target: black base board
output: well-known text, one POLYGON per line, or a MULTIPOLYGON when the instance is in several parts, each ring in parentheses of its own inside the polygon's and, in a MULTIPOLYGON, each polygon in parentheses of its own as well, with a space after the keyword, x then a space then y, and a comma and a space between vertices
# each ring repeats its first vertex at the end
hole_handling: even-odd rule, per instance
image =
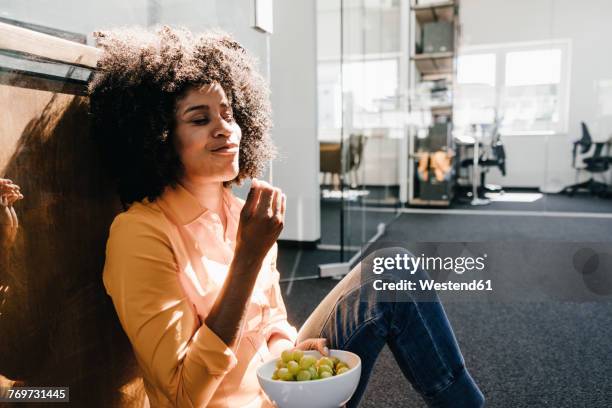
POLYGON ((321 240, 317 239, 318 240, 310 241, 284 240, 279 240, 277 241, 279 248, 290 248, 294 249, 313 250, 317 249, 317 245, 319 244, 321 240))

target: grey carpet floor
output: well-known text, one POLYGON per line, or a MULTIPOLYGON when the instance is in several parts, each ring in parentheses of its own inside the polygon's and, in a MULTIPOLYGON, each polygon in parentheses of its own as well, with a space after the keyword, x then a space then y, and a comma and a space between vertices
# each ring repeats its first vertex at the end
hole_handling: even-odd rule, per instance
MULTIPOLYGON (((447 302, 445 308, 463 352, 467 366, 485 394, 488 407, 612 407, 612 301, 574 303, 566 302, 515 302, 503 303, 447 302)), ((493 216, 404 214, 391 224, 383 240, 396 241, 482 241, 527 240, 612 242, 612 219, 493 216)), ((402 376, 389 350, 385 347, 378 360, 361 406, 366 407, 424 407, 418 396, 402 376)), ((290 321, 299 326, 325 295, 338 282, 328 279, 293 282, 291 294, 286 300, 290 321)), ((283 291, 290 285, 283 283, 283 291)), ((287 272, 281 270, 283 278, 287 272)))
MULTIPOLYGON (((346 201, 343 208, 339 200, 321 199, 321 242, 325 244, 340 244, 340 209, 344 208, 344 235, 345 245, 359 245, 361 240, 369 238, 376 233, 377 224, 381 222, 386 223, 392 220, 394 214, 389 212, 363 211, 363 204, 359 201, 346 201)), ((565 212, 608 213, 612 213, 612 198, 605 199, 584 194, 577 194, 572 197, 559 194, 543 194, 541 198, 533 202, 493 202, 489 205, 474 207, 465 202, 456 201, 452 204, 451 209, 456 209, 476 211, 526 211, 549 212, 565 212)), ((530 191, 507 191, 508 195, 524 193, 533 194, 538 192, 530 191)), ((368 203, 367 208, 375 210, 376 206, 368 203)), ((371 188, 373 195, 377 192, 375 188, 371 188)))

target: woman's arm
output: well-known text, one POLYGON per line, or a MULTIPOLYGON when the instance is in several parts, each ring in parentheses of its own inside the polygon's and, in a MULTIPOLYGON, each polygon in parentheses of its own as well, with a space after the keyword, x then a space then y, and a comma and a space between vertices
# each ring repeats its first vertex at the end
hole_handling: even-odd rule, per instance
POLYGON ((206 324, 227 344, 232 348, 236 347, 239 341, 249 300, 259 272, 266 255, 275 242, 283 228, 285 209, 285 197, 281 191, 264 182, 253 180, 252 186, 240 215, 235 254, 226 279, 222 288, 206 320, 206 324))
POLYGON ((214 332, 232 349, 236 349, 238 346, 249 300, 257 277, 257 273, 261 268, 262 260, 247 255, 243 257, 241 251, 237 250, 225 281, 205 322, 210 329, 214 332))
POLYGON ((238 361, 232 349, 205 324, 200 324, 194 310, 179 281, 178 267, 166 229, 159 222, 141 214, 123 213, 116 218, 112 225, 107 246, 103 280, 107 292, 112 298, 117 314, 146 378, 176 407, 199 407, 207 405, 227 373, 237 365, 238 361))

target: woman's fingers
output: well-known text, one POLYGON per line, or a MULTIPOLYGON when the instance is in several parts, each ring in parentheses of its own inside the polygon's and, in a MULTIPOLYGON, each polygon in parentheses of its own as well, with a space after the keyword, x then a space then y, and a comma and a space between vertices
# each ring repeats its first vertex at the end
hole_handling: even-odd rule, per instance
POLYGON ((247 196, 243 210, 247 214, 251 214, 255 211, 260 192, 258 180, 254 179, 252 181, 251 187, 247 196))
POLYGON ((273 188, 271 198, 269 210, 271 210, 267 213, 270 214, 273 216, 275 216, 277 211, 277 199, 278 193, 277 189, 273 188))
POLYGON ((270 208, 272 204, 272 200, 275 189, 267 183, 261 181, 261 191, 256 211, 262 216, 268 215, 270 208))
POLYGON ((329 350, 327 346, 326 345, 327 341, 325 338, 324 338, 317 339, 317 343, 316 341, 317 346, 317 350, 323 355, 328 356, 329 354, 329 350))
POLYGON ((305 340, 296 347, 303 350, 317 350, 321 354, 327 356, 329 355, 329 350, 327 346, 326 347, 327 339, 325 338, 314 338, 305 340))
POLYGON ((281 207, 281 213, 283 220, 284 221, 286 206, 286 196, 283 192, 282 196, 281 207))
POLYGON ((20 199, 21 199, 20 194, 21 196, 20 187, 17 185, 12 183, 12 181, 8 179, 0 179, 0 194, 4 195, 8 195, 10 196, 15 195, 15 200, 20 199))
POLYGON ((11 205, 9 208, 13 222, 13 228, 15 232, 15 233, 19 226, 18 218, 16 213, 13 207, 11 205))
POLYGON ((24 198, 20 191, 20 187, 12 182, 12 180, 0 178, 0 223, 5 231, 5 236, 8 240, 9 245, 13 242, 16 237, 19 225, 19 221, 13 205, 17 201, 24 198))
POLYGON ((5 230, 8 230, 10 235, 12 229, 14 228, 14 219, 11 211, 7 204, 6 206, 4 203, 0 198, 0 225, 2 225, 5 230))
POLYGON ((272 210, 272 211, 275 216, 282 217, 282 193, 280 189, 276 188, 274 192, 272 203, 273 203, 272 210))
POLYGON ((24 196, 19 193, 10 193, 12 194, 8 194, 7 197, 8 205, 11 206, 18 200, 22 199, 23 197, 24 196))

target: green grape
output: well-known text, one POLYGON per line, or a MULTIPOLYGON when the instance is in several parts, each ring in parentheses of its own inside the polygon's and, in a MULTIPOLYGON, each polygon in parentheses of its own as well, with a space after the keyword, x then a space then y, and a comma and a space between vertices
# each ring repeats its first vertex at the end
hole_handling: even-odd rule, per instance
POLYGON ((327 365, 328 366, 331 368, 334 366, 332 361, 330 358, 326 357, 321 357, 317 362, 317 366, 327 365))
POLYGON ((322 365, 318 367, 318 372, 319 376, 321 376, 323 372, 328 372, 331 374, 333 374, 333 370, 330 366, 326 365, 322 365))
POLYGON ((340 375, 349 370, 348 367, 344 366, 342 367, 341 368, 337 370, 336 375, 340 375))
POLYGON ((287 363, 287 367, 291 374, 296 375, 300 371, 300 367, 298 363, 296 361, 292 360, 287 363))
POLYGON ((280 379, 286 381, 292 381, 295 379, 294 378, 290 371, 286 368, 282 368, 278 370, 278 374, 277 374, 280 379))
POLYGON ((306 370, 300 370, 296 377, 297 381, 307 381, 311 380, 312 376, 310 371, 306 370))
POLYGON ((314 356, 306 355, 301 358, 299 363, 301 368, 304 369, 306 369, 313 365, 316 361, 316 359, 314 356))
POLYGON ((312 379, 318 379, 319 376, 318 375, 317 370, 314 365, 313 365, 309 367, 308 370, 311 374, 312 379))
POLYGON ((292 350, 284 350, 281 354, 281 358, 283 362, 287 363, 292 360, 292 350))
POLYGON ((348 365, 337 357, 323 356, 318 359, 311 355, 305 355, 303 351, 295 349, 282 351, 280 358, 276 361, 276 368, 272 375, 272 380, 295 381, 308 381, 329 378, 333 376, 343 374, 349 370, 348 365))
POLYGON ((303 351, 298 349, 294 349, 292 353, 292 359, 297 362, 299 362, 304 355, 303 351))

